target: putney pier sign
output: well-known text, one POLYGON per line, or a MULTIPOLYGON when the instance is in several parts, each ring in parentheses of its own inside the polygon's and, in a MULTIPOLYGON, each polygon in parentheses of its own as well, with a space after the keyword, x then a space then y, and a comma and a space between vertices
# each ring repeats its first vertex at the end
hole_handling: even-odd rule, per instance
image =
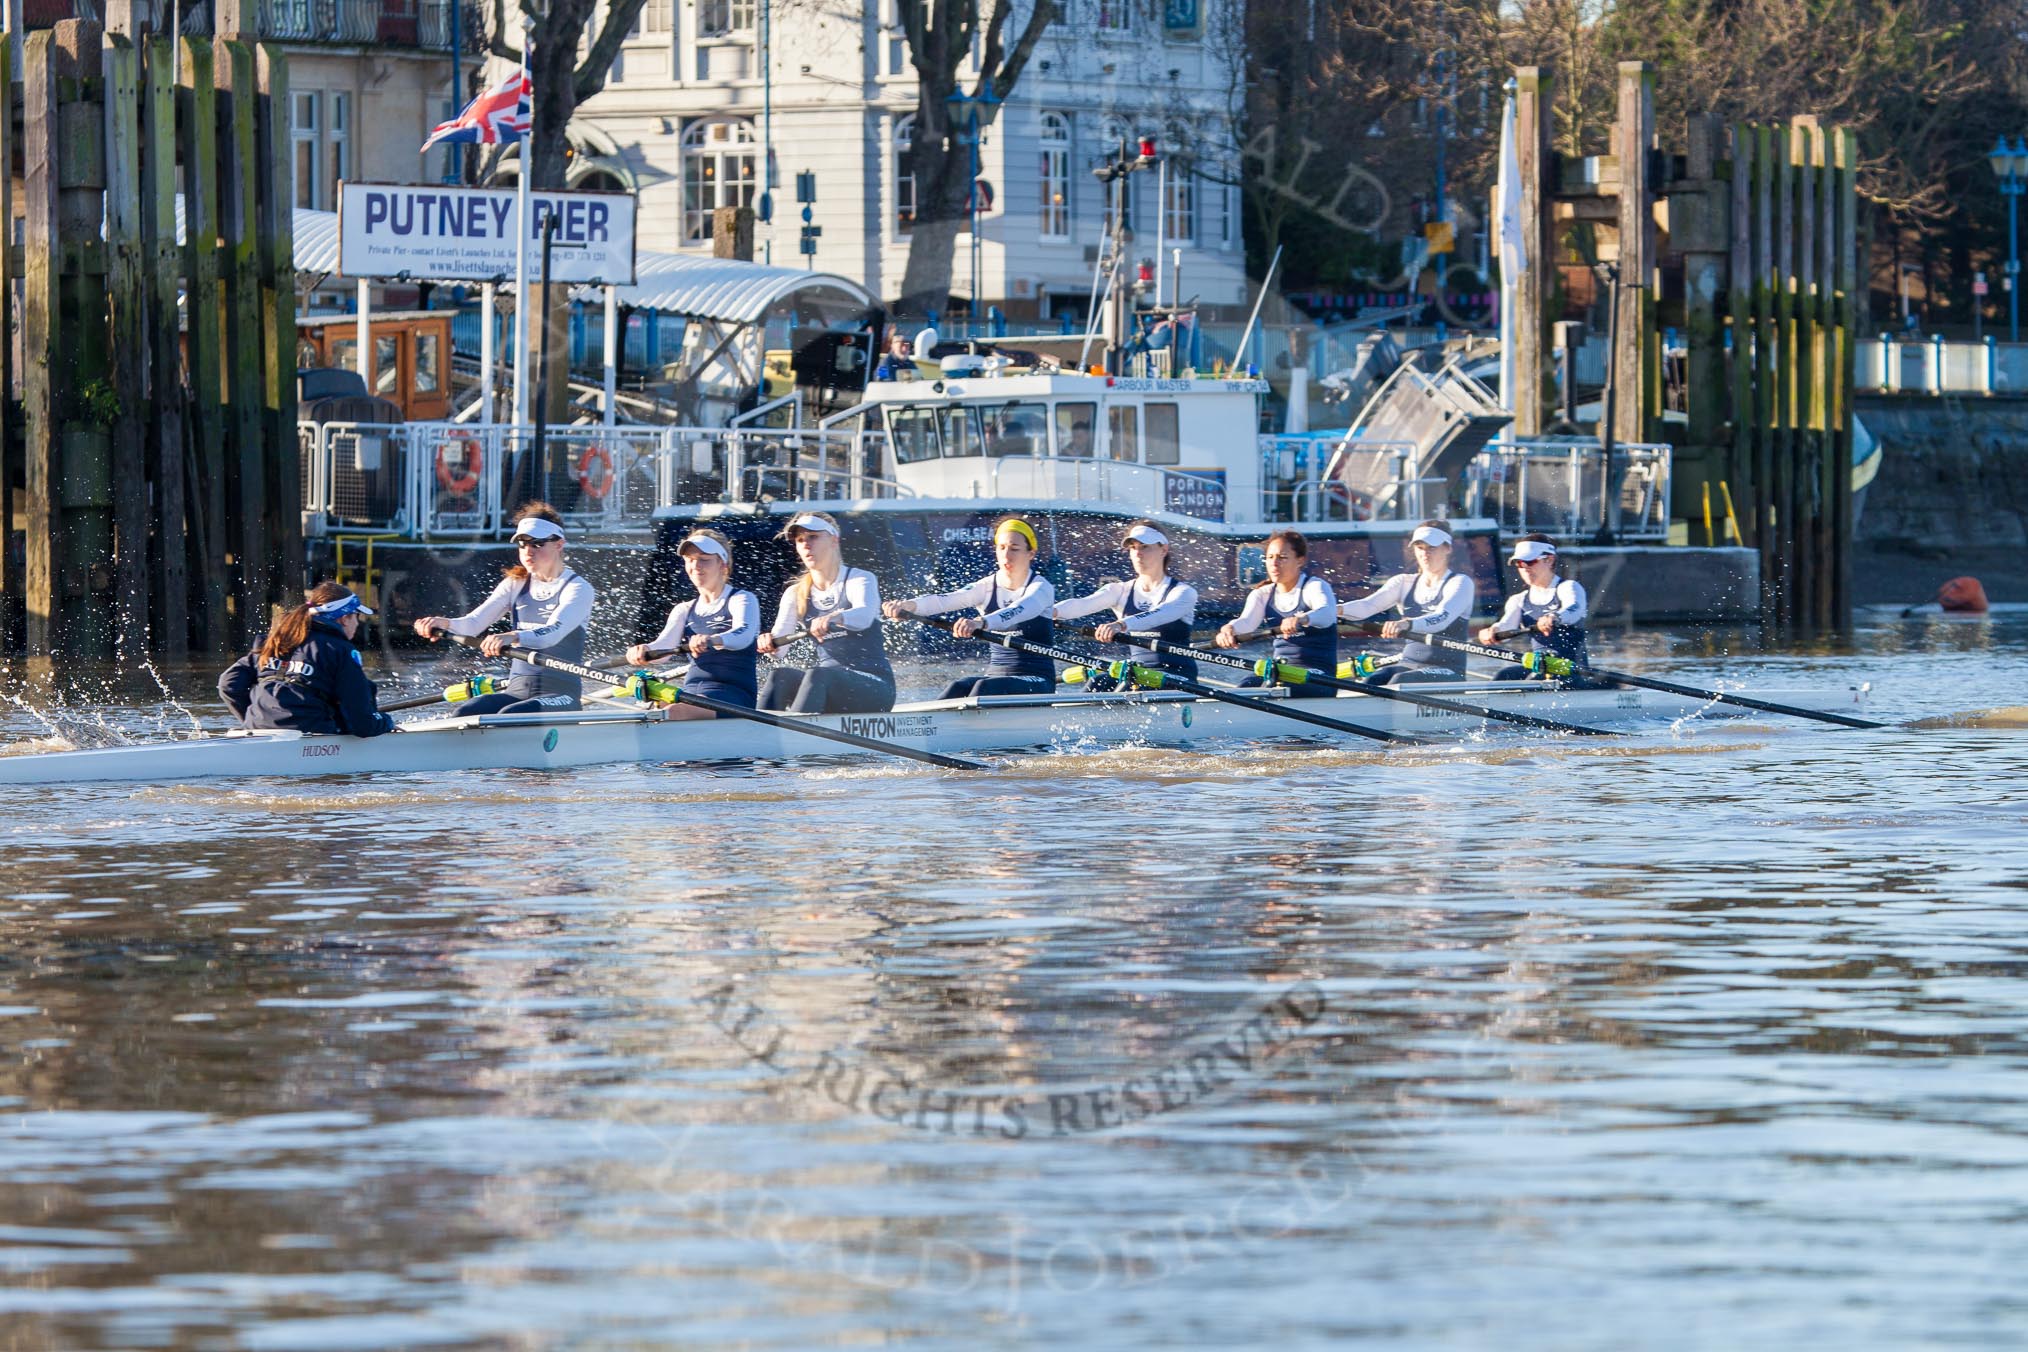
MULTIPOLYGON (((512 189, 346 183, 341 194, 339 269, 345 276, 476 282, 516 274, 516 194, 512 189)), ((526 235, 531 259, 539 254, 545 218, 555 215, 551 280, 567 284, 630 285, 635 279, 635 197, 622 193, 531 191, 526 235)))

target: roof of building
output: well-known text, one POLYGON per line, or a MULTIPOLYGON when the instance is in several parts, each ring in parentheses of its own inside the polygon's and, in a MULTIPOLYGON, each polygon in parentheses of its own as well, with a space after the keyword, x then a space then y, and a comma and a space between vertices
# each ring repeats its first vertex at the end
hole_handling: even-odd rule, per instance
POLYGON ((839 275, 732 259, 643 251, 636 256, 636 284, 619 288, 619 302, 625 306, 715 320, 746 323, 761 320, 776 303, 797 292, 826 293, 844 309, 871 310, 879 303, 861 284, 839 275))

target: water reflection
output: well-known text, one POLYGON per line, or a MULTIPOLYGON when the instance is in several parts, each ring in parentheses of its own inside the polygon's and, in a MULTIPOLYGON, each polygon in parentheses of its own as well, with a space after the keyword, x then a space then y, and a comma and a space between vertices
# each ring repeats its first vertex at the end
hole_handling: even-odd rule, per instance
MULTIPOLYGON (((1037 756, 967 779, 852 763, 88 789, 7 799, 0 836, 0 1323, 21 1346, 724 1346, 796 1348, 877 1337, 925 1346, 1452 1343, 1539 1347, 1708 1344, 1748 1326, 1787 1342, 1987 1341, 2010 1320, 2024 1037, 2015 978, 2028 967, 2025 741, 2005 728, 1859 734, 1767 723, 1603 747, 1504 742, 1407 754, 1312 748, 1037 756), (1181 1104, 1126 1120, 1132 1084, 1181 1104), (1297 991, 1314 1015, 1260 1019, 1297 991)), ((1767 653, 1723 668, 1751 681, 1871 681, 1894 718, 2018 701, 2022 629, 1926 631, 1898 623, 1866 630, 1850 653, 1767 653)), ((136 702, 106 715, 136 729, 161 716, 136 702)))

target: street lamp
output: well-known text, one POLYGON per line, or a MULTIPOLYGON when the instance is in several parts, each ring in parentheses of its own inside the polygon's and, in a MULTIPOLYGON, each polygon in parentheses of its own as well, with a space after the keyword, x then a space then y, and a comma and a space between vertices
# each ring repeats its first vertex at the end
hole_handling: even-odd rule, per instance
POLYGON ((980 298, 981 243, 979 229, 979 218, 982 206, 980 186, 980 107, 990 109, 1000 101, 989 84, 977 95, 955 92, 947 96, 946 102, 951 105, 955 120, 962 120, 964 127, 958 134, 959 143, 969 147, 969 180, 967 204, 970 230, 969 260, 971 293, 969 311, 976 337, 976 325, 981 315, 980 298))
POLYGON ((2019 313, 2018 201, 2028 183, 2028 140, 2017 137, 2011 149, 2005 136, 2000 136, 1987 158, 1993 171, 1999 179, 2000 191, 2007 201, 2009 222, 2008 231, 2009 255, 2006 267, 2006 286, 2009 297, 2010 342, 2020 342, 2019 313))

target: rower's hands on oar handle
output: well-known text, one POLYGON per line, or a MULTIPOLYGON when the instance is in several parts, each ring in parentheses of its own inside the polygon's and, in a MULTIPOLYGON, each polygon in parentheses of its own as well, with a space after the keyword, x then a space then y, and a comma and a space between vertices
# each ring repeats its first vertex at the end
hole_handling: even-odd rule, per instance
POLYGON ((1380 628, 1380 636, 1384 638, 1394 638, 1409 632, 1411 627, 1410 622, 1404 619, 1397 619, 1384 622, 1380 628))
POLYGON ((433 642, 437 641, 441 634, 448 631, 448 623, 444 617, 430 616, 415 620, 413 626, 416 634, 433 642))
POLYGON ((883 603, 882 612, 885 618, 889 620, 897 620, 916 614, 916 609, 913 601, 905 600, 891 600, 883 603))
POLYGON ((1242 641, 1241 637, 1237 634, 1232 623, 1228 622, 1219 629, 1214 637, 1214 644, 1221 648, 1231 649, 1239 646, 1242 641))
POLYGON ((1103 623, 1097 626, 1093 632, 1095 638, 1100 642, 1111 643, 1129 631, 1127 625, 1122 622, 1115 621, 1103 623))
POLYGON ((483 656, 490 658, 498 658, 520 644, 520 637, 517 632, 509 631, 487 635, 480 641, 479 650, 483 656))
POLYGON ((640 666, 663 662, 679 654, 668 650, 651 649, 645 645, 632 645, 625 652, 625 664, 632 666, 640 666))

